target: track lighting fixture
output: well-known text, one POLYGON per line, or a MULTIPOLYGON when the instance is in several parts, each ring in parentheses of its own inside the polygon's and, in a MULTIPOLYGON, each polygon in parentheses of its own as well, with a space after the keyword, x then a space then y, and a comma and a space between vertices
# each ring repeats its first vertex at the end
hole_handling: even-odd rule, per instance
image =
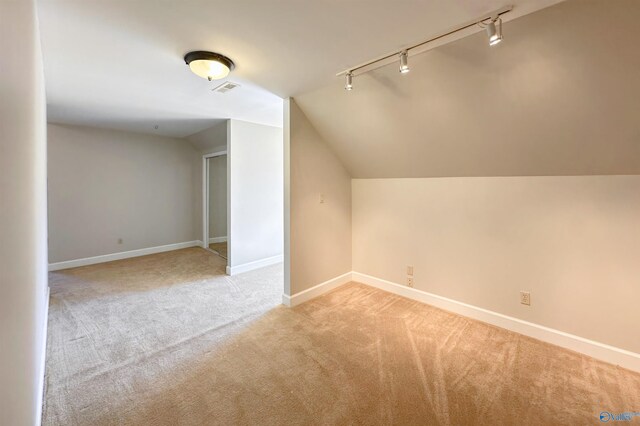
POLYGON ((453 29, 419 43, 403 48, 402 50, 387 54, 337 73, 336 76, 340 77, 345 75, 346 79, 345 90, 353 90, 352 78, 355 71, 359 75, 380 67, 391 63, 399 58, 399 72, 404 74, 409 72, 410 68, 408 64, 408 54, 410 50, 413 55, 424 52, 436 46, 435 42, 438 42, 462 31, 466 31, 478 26, 486 30, 489 40, 489 45, 493 46, 501 42, 503 38, 502 29, 502 15, 512 12, 513 6, 506 6, 481 16, 474 20, 463 24, 453 29))
POLYGON ((489 38, 489 46, 493 46, 501 42, 503 37, 502 36, 502 21, 499 17, 491 20, 486 26, 486 31, 489 38))
POLYGON ((405 50, 400 53, 400 63, 399 72, 405 74, 403 73, 408 73, 410 70, 408 63, 408 52, 405 50))
POLYGON ((345 90, 350 91, 353 89, 353 74, 350 72, 349 71, 346 75, 346 77, 345 90))

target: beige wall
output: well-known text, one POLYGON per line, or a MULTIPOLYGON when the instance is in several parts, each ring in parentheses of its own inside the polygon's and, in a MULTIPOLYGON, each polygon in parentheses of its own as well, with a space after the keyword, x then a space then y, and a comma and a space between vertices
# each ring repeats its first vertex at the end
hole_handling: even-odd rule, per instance
POLYGON ((640 318, 640 176, 582 176, 574 177, 447 178, 429 179, 353 179, 353 270, 401 284, 406 283, 406 267, 411 264, 415 269, 415 287, 421 290, 632 351, 640 353, 640 334, 636 332, 640 318), (530 291, 532 303, 529 307, 519 304, 520 290, 530 291))
POLYGON ((0 301, 0 423, 8 425, 39 425, 41 417, 46 329, 47 283, 46 127, 45 96, 41 54, 35 2, 30 0, 0 2, 0 113, 0 288, 2 292, 0 301))
POLYGON ((287 151, 289 156, 285 161, 289 166, 287 186, 289 210, 289 227, 284 238, 288 238, 290 262, 285 261, 285 268, 290 267, 288 278, 289 282, 285 283, 285 294, 293 295, 328 280, 351 271, 351 177, 293 100, 289 99, 285 108, 285 125, 288 129, 287 151), (320 203, 322 195, 325 203, 320 203))
POLYGON ((640 322, 637 305, 640 294, 640 204, 640 122, 637 117, 640 106, 640 56, 635 42, 640 36, 640 1, 571 0, 504 23, 504 42, 489 48, 484 31, 410 58, 411 73, 399 75, 396 62, 355 77, 353 92, 343 90, 344 79, 297 97, 290 107, 290 245, 292 294, 349 270, 405 285, 407 265, 415 266, 416 289, 640 353, 640 334, 632 332, 640 322), (353 229, 326 223, 326 205, 317 204, 322 185, 342 180, 334 165, 341 161, 353 178, 351 196, 338 205, 353 205, 353 229), (348 255, 338 255, 343 235, 352 235, 353 265, 347 263, 348 255), (531 291, 532 304, 529 308, 519 303, 519 291, 531 291), (310 147, 320 147, 318 151, 337 153, 327 161, 310 147))
POLYGON ((201 221, 201 215, 196 209, 201 183, 201 157, 186 140, 119 131, 82 127, 50 124, 48 128, 49 146, 48 154, 49 168, 49 262, 51 263, 176 243, 199 240, 198 225, 201 221), (121 237, 124 243, 117 243, 121 237))
POLYGON ((227 145, 227 130, 228 120, 224 120, 224 121, 213 126, 212 127, 187 137, 186 140, 193 145, 195 149, 203 154, 211 153, 225 150, 227 145))
POLYGON ((228 134, 229 200, 229 208, 228 229, 230 241, 229 248, 229 266, 233 268, 281 255, 283 254, 283 132, 281 128, 245 122, 237 120, 229 120, 228 134))
POLYGON ((227 155, 213 157, 208 160, 209 166, 209 238, 227 237, 227 155))

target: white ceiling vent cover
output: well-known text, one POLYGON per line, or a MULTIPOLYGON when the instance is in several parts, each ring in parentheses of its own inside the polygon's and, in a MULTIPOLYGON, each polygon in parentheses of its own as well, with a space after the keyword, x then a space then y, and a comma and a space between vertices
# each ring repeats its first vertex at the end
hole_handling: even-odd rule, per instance
POLYGON ((225 93, 237 88, 241 86, 239 84, 228 81, 223 83, 212 89, 213 92, 225 93))

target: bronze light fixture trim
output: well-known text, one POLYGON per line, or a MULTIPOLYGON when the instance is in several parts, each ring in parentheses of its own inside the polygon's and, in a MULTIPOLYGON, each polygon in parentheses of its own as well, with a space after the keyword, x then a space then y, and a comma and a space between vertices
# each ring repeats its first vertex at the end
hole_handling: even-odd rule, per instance
POLYGON ((210 81, 225 78, 235 67, 234 62, 229 58, 221 54, 207 51, 193 51, 188 53, 184 57, 185 63, 189 66, 192 72, 197 75, 210 81))

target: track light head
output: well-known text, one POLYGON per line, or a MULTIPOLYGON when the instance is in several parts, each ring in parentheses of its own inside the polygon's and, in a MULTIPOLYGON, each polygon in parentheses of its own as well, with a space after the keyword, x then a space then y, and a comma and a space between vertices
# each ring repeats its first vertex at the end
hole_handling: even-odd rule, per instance
POLYGON ((346 75, 345 90, 349 91, 353 90, 353 76, 352 72, 348 72, 346 75))
POLYGON ((410 70, 408 63, 408 52, 403 50, 400 54, 400 63, 399 72, 404 74, 409 72, 410 70))
POLYGON ((486 29, 489 40, 489 46, 493 46, 501 42, 503 37, 502 34, 502 21, 499 17, 491 20, 486 26, 486 29))

